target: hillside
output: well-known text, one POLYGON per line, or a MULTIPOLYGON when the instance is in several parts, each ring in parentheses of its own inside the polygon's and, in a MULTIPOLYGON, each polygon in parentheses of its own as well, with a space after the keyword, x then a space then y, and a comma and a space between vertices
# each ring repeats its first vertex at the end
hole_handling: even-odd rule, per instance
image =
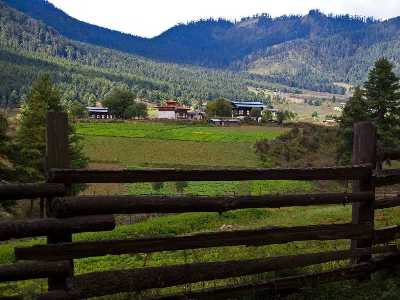
POLYGON ((50 73, 56 82, 63 88, 63 101, 71 101, 77 99, 84 103, 92 103, 96 100, 101 100, 114 86, 126 86, 142 97, 155 102, 172 97, 184 102, 200 99, 211 99, 220 96, 241 100, 253 100, 258 97, 248 90, 248 86, 268 86, 264 79, 242 73, 237 73, 162 63, 158 63, 136 56, 127 54, 110 49, 74 41, 67 39, 54 29, 19 12, 9 7, 0 1, 0 79, 2 83, 0 90, 0 99, 4 102, 11 104, 18 102, 32 82, 39 75, 43 73, 50 73))
POLYGON ((342 92, 332 83, 337 82, 359 83, 364 79, 369 68, 378 57, 387 56, 399 66, 400 54, 398 48, 400 28, 400 18, 384 21, 379 21, 369 18, 325 15, 314 9, 304 16, 285 16, 273 18, 266 14, 245 18, 237 22, 222 20, 203 20, 177 25, 158 36, 150 39, 124 34, 82 22, 71 17, 44 0, 3 0, 8 4, 25 13, 50 25, 68 38, 107 47, 161 61, 240 71, 267 76, 268 80, 296 87, 319 91, 342 92))

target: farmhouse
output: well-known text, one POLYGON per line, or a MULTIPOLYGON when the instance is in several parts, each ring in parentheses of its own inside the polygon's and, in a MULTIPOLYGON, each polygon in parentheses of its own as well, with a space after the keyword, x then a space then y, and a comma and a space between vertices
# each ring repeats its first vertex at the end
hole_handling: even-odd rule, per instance
POLYGON ((249 116, 252 109, 261 109, 261 111, 270 111, 274 116, 279 110, 277 109, 269 108, 264 104, 261 102, 243 102, 231 101, 232 107, 232 112, 233 116, 249 116))
POLYGON ((187 119, 188 117, 188 112, 190 109, 184 106, 179 105, 176 101, 172 100, 168 100, 170 101, 166 101, 165 105, 155 107, 158 111, 158 119, 172 119, 170 120, 179 119, 187 119))
POLYGON ((111 119, 114 117, 109 113, 109 109, 108 108, 100 107, 86 107, 87 110, 90 118, 97 119, 111 119))
POLYGON ((240 116, 248 116, 250 115, 250 111, 254 108, 257 108, 263 110, 267 108, 262 102, 243 102, 231 101, 232 106, 233 110, 233 115, 240 116))

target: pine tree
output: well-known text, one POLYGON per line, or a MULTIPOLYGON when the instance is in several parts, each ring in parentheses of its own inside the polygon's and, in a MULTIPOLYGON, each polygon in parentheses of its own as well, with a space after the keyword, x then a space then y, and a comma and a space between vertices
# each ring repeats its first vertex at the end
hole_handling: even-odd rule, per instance
POLYGON ((24 169, 28 177, 34 180, 38 180, 43 178, 44 170, 44 160, 46 148, 46 118, 47 112, 52 111, 61 112, 62 108, 60 104, 60 95, 58 91, 53 85, 48 75, 44 75, 33 84, 32 88, 27 97, 22 109, 20 122, 20 126, 17 132, 16 141, 19 148, 19 155, 18 162, 24 169))
POLYGON ((377 61, 374 67, 369 74, 368 81, 364 84, 366 99, 366 106, 368 109, 369 118, 377 126, 378 130, 379 141, 383 147, 395 147, 399 143, 400 125, 400 87, 399 78, 393 73, 393 66, 387 59, 383 58, 377 61))
POLYGON ((365 97, 365 93, 360 87, 356 87, 353 95, 346 104, 341 117, 339 119, 340 132, 342 136, 342 142, 339 146, 338 153, 338 158, 340 162, 345 163, 350 163, 351 159, 352 152, 353 134, 353 124, 359 122, 369 120, 369 116, 367 110, 367 106, 365 97))
MULTIPOLYGON (((19 154, 17 160, 19 169, 23 170, 29 180, 42 180, 44 177, 44 171, 46 147, 46 119, 47 113, 52 111, 57 112, 63 112, 64 110, 61 104, 61 99, 59 91, 53 84, 49 76, 45 75, 37 80, 33 85, 31 90, 28 95, 22 109, 20 121, 20 125, 17 132, 16 139, 19 154)), ((83 154, 82 147, 78 136, 75 135, 73 126, 71 126, 69 139, 70 145, 70 151, 72 167, 83 167, 87 164, 87 160, 83 154)))
POLYGON ((399 78, 393 73, 393 65, 386 59, 382 58, 377 61, 374 67, 370 72, 368 78, 364 85, 365 91, 360 88, 356 88, 353 96, 346 105, 341 118, 339 118, 340 132, 343 138, 343 142, 339 147, 339 161, 345 163, 349 163, 351 159, 353 132, 353 125, 358 122, 363 121, 369 121, 374 123, 378 130, 378 142, 384 148, 393 148, 398 146, 400 138, 400 87, 399 78))

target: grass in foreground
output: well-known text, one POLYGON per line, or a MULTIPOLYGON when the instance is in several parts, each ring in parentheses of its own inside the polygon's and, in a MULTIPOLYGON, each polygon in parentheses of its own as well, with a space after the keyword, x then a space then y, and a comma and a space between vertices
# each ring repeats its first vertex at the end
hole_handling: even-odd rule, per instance
MULTIPOLYGON (((192 213, 160 216, 135 224, 118 226, 113 232, 87 233, 74 235, 74 240, 92 240, 137 238, 155 236, 171 236, 199 232, 223 230, 226 225, 231 225, 233 229, 256 228, 266 226, 297 226, 315 224, 328 224, 349 222, 351 218, 351 206, 337 206, 300 208, 296 207, 281 209, 252 209, 228 212, 223 214, 213 213, 192 213)), ((76 273, 80 274, 89 272, 155 266, 201 262, 261 258, 279 255, 285 255, 344 249, 350 245, 348 241, 341 240, 339 241, 326 241, 322 242, 310 241, 260 247, 246 247, 242 246, 167 252, 163 252, 146 255, 141 254, 99 257, 75 260, 76 273)), ((32 291, 39 292, 46 287, 44 282, 38 280, 0 285, 0 294, 12 295, 22 291, 27 292, 32 291)), ((13 250, 14 246, 26 246, 45 243, 45 239, 35 239, 31 240, 10 242, 0 246, 0 263, 10 263, 14 261, 13 250)), ((231 279, 190 285, 191 288, 208 287, 223 284, 232 284, 252 280, 261 276, 290 275, 297 274, 298 270, 287 270, 289 271, 247 277, 240 279, 231 279)), ((383 210, 376 218, 377 227, 398 223, 399 208, 383 210)), ((320 271, 342 266, 343 262, 335 262, 312 267, 306 269, 312 271, 320 271)), ((183 290, 179 287, 167 289, 169 293, 183 290)), ((125 299, 108 297, 105 299, 125 299)), ((322 299, 343 299, 341 298, 327 298, 322 299)), ((320 299, 317 297, 305 299, 320 299)), ((350 292, 347 288, 346 292, 350 292)))

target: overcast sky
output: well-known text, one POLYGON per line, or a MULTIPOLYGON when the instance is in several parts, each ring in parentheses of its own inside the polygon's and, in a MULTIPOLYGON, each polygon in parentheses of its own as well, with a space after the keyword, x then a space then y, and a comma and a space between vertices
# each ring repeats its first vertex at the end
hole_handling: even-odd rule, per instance
POLYGON ((152 37, 159 34, 178 23, 203 18, 213 17, 215 18, 222 17, 233 20, 263 12, 276 16, 287 14, 305 14, 311 9, 317 8, 326 13, 342 14, 346 13, 367 16, 373 16, 379 19, 386 19, 400 15, 400 0, 48 0, 74 17, 87 22, 109 28, 141 36, 152 37))

